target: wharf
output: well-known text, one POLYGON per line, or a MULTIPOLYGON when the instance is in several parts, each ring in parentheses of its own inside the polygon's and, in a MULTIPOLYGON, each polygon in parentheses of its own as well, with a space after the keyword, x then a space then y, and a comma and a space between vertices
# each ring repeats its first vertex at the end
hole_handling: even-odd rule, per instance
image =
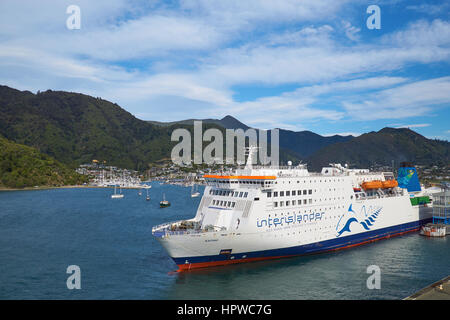
POLYGON ((420 290, 414 294, 404 299, 405 300, 450 300, 450 276, 447 277, 428 286, 420 290))

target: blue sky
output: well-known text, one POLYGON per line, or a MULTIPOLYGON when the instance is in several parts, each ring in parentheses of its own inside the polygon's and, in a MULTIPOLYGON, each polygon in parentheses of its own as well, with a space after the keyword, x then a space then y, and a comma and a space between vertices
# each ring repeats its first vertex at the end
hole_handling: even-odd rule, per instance
POLYGON ((342 134, 359 134, 370 131, 377 131, 384 127, 409 127, 429 138, 450 139, 450 3, 445 1, 415 1, 257 0, 186 0, 174 1, 137 0, 27 1, 1 0, 0 5, 0 84, 34 92, 47 89, 79 92, 113 101, 140 119, 149 120, 172 121, 190 118, 220 118, 229 114, 254 127, 269 129, 277 127, 293 130, 310 130, 323 135, 342 134), (81 29, 72 31, 66 27, 68 5, 78 5, 81 13, 81 29), (367 29, 366 22, 370 15, 365 10, 371 5, 378 5, 381 11, 381 29, 367 29))

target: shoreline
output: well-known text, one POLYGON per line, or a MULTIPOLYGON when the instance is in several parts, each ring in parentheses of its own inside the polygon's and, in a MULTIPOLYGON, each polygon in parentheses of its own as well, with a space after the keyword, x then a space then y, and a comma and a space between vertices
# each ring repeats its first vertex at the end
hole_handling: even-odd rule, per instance
MULTIPOLYGON (((101 188, 114 189, 114 187, 112 186, 102 186, 82 185, 69 185, 67 186, 44 186, 34 187, 16 188, 12 188, 0 187, 0 192, 3 191, 22 191, 39 190, 60 189, 66 189, 87 188, 101 188)), ((144 188, 123 187, 120 188, 123 189, 142 189, 144 188)))
POLYGON ((56 189, 73 188, 101 188, 96 186, 76 185, 70 185, 68 186, 46 186, 32 187, 18 188, 14 188, 0 187, 0 191, 21 191, 40 190, 56 189))

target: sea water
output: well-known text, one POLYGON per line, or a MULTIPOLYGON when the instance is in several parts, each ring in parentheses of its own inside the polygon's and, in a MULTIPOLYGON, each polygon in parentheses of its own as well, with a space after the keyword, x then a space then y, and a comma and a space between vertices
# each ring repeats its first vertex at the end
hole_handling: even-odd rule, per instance
POLYGON ((190 197, 191 188, 171 185, 164 185, 154 182, 149 192, 151 200, 147 202, 145 189, 140 197, 136 189, 123 190, 124 199, 111 199, 112 189, 90 188, 60 189, 0 192, 0 299, 402 299, 422 288, 450 274, 450 238, 429 238, 413 233, 340 251, 300 257, 202 269, 181 273, 174 272, 177 267, 151 233, 152 226, 163 223, 193 217, 201 199, 190 197), (72 265, 79 266, 80 289, 68 289, 67 281, 73 274, 66 269, 72 265), (372 264, 380 269, 380 289, 369 289, 367 284, 372 264), (171 203, 170 207, 161 209, 158 205, 164 194, 171 203))

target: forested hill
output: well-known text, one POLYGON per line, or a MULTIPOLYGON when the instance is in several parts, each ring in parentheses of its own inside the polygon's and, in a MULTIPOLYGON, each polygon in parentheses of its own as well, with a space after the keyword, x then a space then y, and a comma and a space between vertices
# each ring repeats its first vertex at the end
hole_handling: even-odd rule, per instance
POLYGON ((169 156, 171 148, 170 139, 170 127, 166 128, 158 127, 138 119, 117 105, 108 101, 83 94, 50 90, 36 94, 25 91, 20 91, 4 86, 0 86, 0 133, 7 138, 18 143, 34 147, 41 152, 49 155, 66 164, 74 165, 90 162, 94 159, 105 160, 114 165, 128 168, 145 169, 148 163, 169 156))
MULTIPOLYGON (((177 142, 171 142, 171 134, 174 129, 182 127, 192 132, 192 120, 185 120, 166 123, 140 120, 116 104, 105 100, 78 93, 50 90, 34 94, 28 91, 21 91, 0 85, 0 134, 13 142, 33 147, 37 150, 71 167, 97 159, 101 161, 106 160, 108 165, 140 170, 147 170, 149 164, 164 159, 170 158, 172 148, 177 142)), ((409 129, 385 128, 377 132, 369 132, 358 137, 348 136, 339 136, 325 137, 309 131, 301 131, 297 132, 280 129, 280 162, 291 160, 295 162, 300 159, 308 162, 309 168, 317 170, 331 162, 347 163, 357 167, 366 167, 376 164, 390 164, 392 160, 413 162, 417 164, 449 164, 450 143, 446 141, 430 140, 409 129)), ((224 132, 228 128, 235 129, 239 128, 248 129, 249 127, 231 116, 227 116, 221 119, 204 119, 203 130, 214 127, 224 132)))
POLYGON ((448 165, 450 162, 450 143, 446 141, 428 139, 421 135, 407 128, 396 129, 387 127, 377 132, 370 132, 357 137, 348 141, 338 143, 324 147, 309 157, 308 162, 313 169, 318 169, 325 165, 332 162, 337 163, 347 163, 354 167, 366 167, 377 164, 380 165, 390 165, 393 159, 396 165, 404 161, 424 165, 448 165))
POLYGON ((39 186, 53 186, 78 185, 88 181, 88 177, 77 174, 74 170, 64 165, 47 155, 40 153, 34 148, 12 142, 0 136, 0 187, 13 188, 19 188, 39 186))

